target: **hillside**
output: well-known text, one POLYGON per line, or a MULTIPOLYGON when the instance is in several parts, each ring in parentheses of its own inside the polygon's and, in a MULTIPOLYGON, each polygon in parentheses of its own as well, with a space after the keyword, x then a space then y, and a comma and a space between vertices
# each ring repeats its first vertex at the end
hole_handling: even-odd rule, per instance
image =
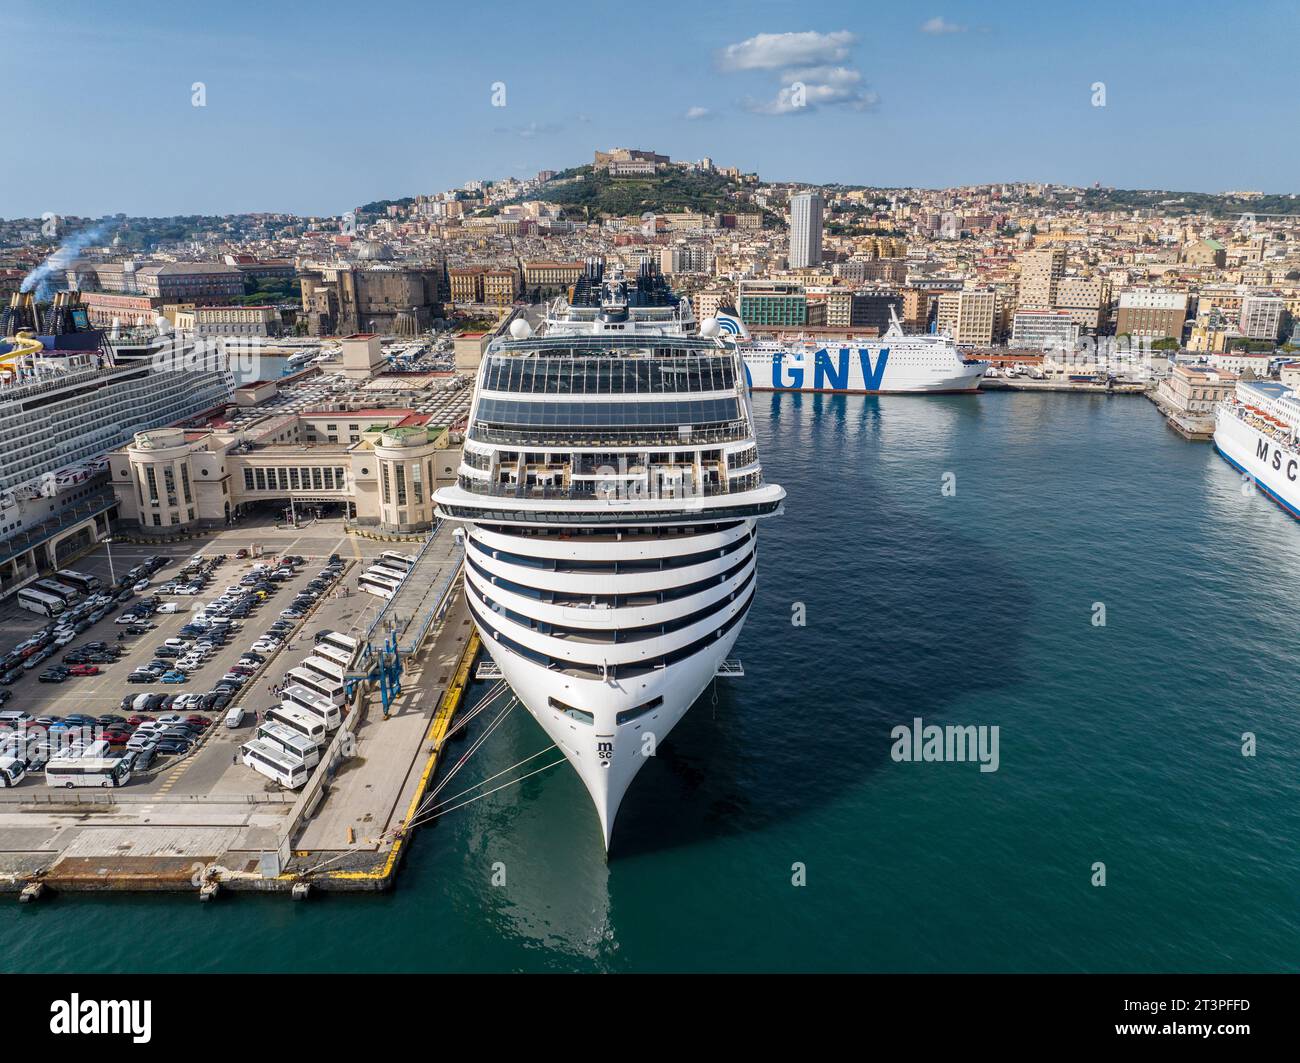
MULTIPOLYGON (((561 206, 565 214, 577 220, 602 220, 609 217, 635 216, 652 211, 658 213, 689 212, 752 212, 760 209, 749 199, 748 190, 738 182, 714 173, 687 172, 673 168, 650 177, 615 177, 586 165, 562 172, 528 197, 561 206)), ((765 216, 765 225, 771 220, 765 216)))

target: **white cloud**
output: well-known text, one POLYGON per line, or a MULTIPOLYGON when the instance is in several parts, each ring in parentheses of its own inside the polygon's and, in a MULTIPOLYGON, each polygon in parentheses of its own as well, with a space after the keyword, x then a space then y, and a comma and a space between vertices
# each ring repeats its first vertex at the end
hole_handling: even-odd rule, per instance
POLYGON ((878 95, 864 88, 862 72, 846 63, 857 37, 847 30, 824 33, 808 32, 761 34, 725 48, 719 55, 719 68, 731 72, 759 71, 772 73, 780 79, 774 96, 768 99, 747 99, 742 106, 756 114, 779 115, 813 111, 819 107, 836 105, 865 111, 879 104, 878 95))
POLYGON ((824 34, 813 31, 772 34, 760 34, 725 48, 719 55, 719 64, 722 69, 730 71, 779 69, 796 65, 813 65, 839 62, 847 58, 849 46, 856 41, 855 35, 847 31, 840 31, 824 34))
POLYGON ((783 80, 790 82, 816 83, 844 87, 861 82, 862 76, 859 71, 844 67, 821 66, 788 70, 783 73, 783 80))
POLYGON ((513 130, 520 138, 531 139, 541 136, 548 136, 559 132, 562 127, 553 123, 546 123, 540 124, 534 121, 523 127, 517 127, 513 130))
POLYGON ((941 35, 965 32, 967 27, 951 22, 940 16, 935 16, 922 24, 920 28, 921 32, 933 35, 941 35))
POLYGON ((685 113, 684 117, 689 120, 699 120, 710 116, 712 112, 709 108, 698 106, 691 106, 685 113))
POLYGON ((768 115, 779 115, 811 112, 821 105, 844 104, 856 110, 868 110, 879 104, 879 96, 873 92, 862 91, 826 84, 804 83, 802 106, 796 103, 794 85, 785 85, 778 92, 775 98, 767 101, 747 100, 745 106, 752 113, 768 115))

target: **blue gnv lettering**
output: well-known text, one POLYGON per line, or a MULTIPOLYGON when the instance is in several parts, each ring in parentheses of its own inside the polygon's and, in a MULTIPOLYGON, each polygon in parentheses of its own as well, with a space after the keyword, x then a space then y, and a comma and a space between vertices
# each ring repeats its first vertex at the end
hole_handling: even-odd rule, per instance
POLYGON ((789 373, 791 379, 789 383, 784 382, 782 371, 782 365, 785 352, 779 350, 773 355, 772 386, 776 389, 801 389, 803 385, 804 371, 801 364, 791 365, 789 373))
POLYGON ((868 349, 859 349, 858 353, 860 358, 864 385, 864 390, 871 391, 879 390, 883 378, 889 355, 889 348, 882 348, 878 354, 874 371, 870 363, 870 353, 868 349))
POLYGON ((815 357, 815 371, 814 386, 817 390, 827 388, 827 378, 830 377, 829 386, 831 390, 848 390, 849 349, 843 348, 838 351, 838 365, 833 368, 830 353, 824 349, 817 351, 815 357))

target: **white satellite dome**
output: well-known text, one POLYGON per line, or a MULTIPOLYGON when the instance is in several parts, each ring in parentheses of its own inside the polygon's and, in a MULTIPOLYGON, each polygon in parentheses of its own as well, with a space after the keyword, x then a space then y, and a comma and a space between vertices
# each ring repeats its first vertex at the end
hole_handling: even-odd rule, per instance
POLYGON ((511 337, 517 340, 522 340, 528 338, 532 333, 533 329, 527 320, 523 318, 516 318, 510 325, 509 330, 511 337))
POLYGON ((716 317, 710 317, 703 320, 699 327, 699 334, 703 337, 708 338, 712 338, 718 335, 720 331, 720 323, 716 317))

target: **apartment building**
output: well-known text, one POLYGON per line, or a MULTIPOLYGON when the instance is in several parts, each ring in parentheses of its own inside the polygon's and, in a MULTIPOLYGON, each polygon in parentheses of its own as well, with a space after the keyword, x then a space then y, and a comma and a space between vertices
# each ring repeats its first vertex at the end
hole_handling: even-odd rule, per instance
POLYGON ((1010 342, 1011 346, 1024 349, 1035 349, 1072 350, 1076 348, 1081 329, 1068 311, 1055 309, 1030 309, 1018 308, 1013 315, 1010 342))
POLYGON ((1075 277, 1062 277, 1057 284, 1054 309, 1066 311, 1081 330, 1097 331, 1106 322, 1109 299, 1109 291, 1105 281, 1100 277, 1087 278, 1075 277))
POLYGON ((1276 342, 1281 333, 1283 322, 1287 312, 1285 299, 1277 295, 1252 295, 1243 298, 1240 312, 1239 329, 1242 335, 1251 340, 1276 342))
POLYGON ((1049 309, 1055 306, 1060 281, 1064 276, 1066 257, 1064 248, 1053 248, 1027 252, 1019 257, 1020 273, 1017 307, 1049 309))
POLYGON ((959 346, 989 346, 993 344, 998 313, 997 293, 991 289, 966 289, 956 292, 944 292, 939 295, 936 321, 937 331, 948 334, 959 346))
POLYGON ((803 326, 809 323, 806 293, 802 285, 795 282, 771 281, 740 281, 737 308, 743 321, 750 326, 803 326))
POLYGON ((532 298, 549 298, 562 293, 581 277, 584 267, 582 261, 570 262, 550 260, 523 261, 523 284, 525 292, 532 298))
POLYGON ((508 306, 514 302, 519 292, 518 276, 514 268, 500 268, 483 271, 483 302, 500 306, 508 306))
POLYGON ((820 194, 816 192, 804 192, 790 198, 790 209, 791 215, 789 253, 788 260, 791 269, 795 269, 819 266, 822 262, 823 222, 824 203, 820 194))
POLYGON ((1188 297, 1186 293, 1149 289, 1130 289, 1119 294, 1116 325, 1116 334, 1153 339, 1173 338, 1181 340, 1188 311, 1188 297))

